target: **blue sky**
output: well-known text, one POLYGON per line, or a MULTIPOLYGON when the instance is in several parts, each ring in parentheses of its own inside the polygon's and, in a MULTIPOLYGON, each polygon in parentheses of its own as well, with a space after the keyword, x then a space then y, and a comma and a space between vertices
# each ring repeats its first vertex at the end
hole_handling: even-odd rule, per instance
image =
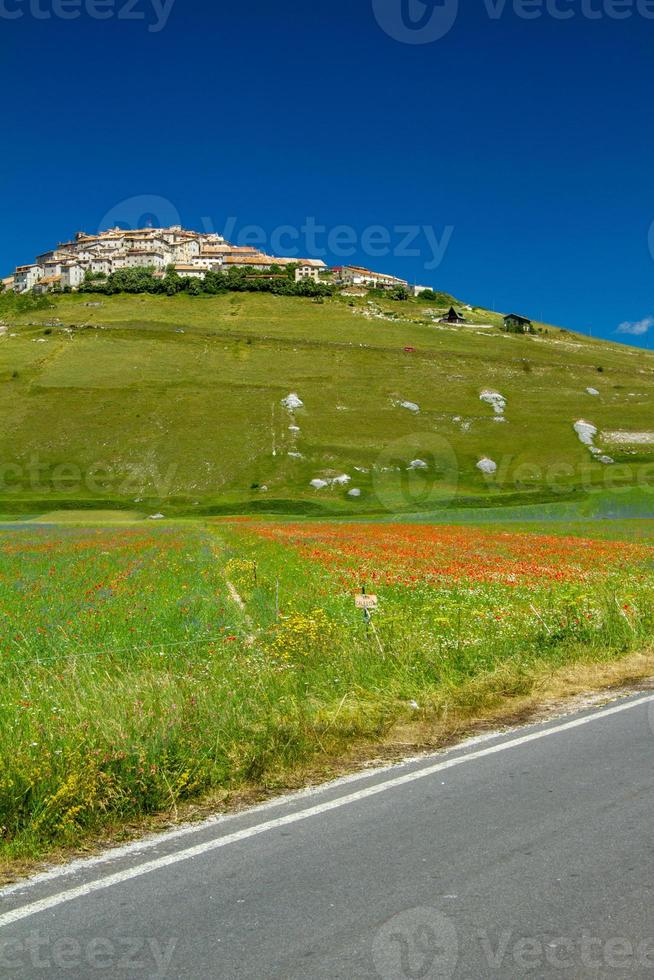
POLYGON ((446 290, 467 301, 515 311, 614 339, 620 322, 642 323, 640 334, 622 337, 649 347, 654 337, 654 241, 653 92, 654 2, 648 0, 471 0, 331 0, 330 4, 260 0, 236 5, 188 0, 0 0, 0 74, 3 90, 0 214, 0 267, 3 273, 78 230, 94 231, 110 220, 134 225, 147 216, 230 233, 231 240, 259 239, 288 253, 317 254, 333 262, 357 262, 446 290))

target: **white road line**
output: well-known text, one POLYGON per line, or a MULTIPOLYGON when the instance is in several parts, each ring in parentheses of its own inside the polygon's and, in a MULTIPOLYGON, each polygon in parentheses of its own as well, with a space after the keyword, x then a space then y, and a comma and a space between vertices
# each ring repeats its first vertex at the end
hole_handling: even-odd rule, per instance
MULTIPOLYGON (((406 769, 410 766, 424 765, 437 759, 441 759, 455 751, 468 751, 477 746, 533 728, 536 722, 519 724, 511 728, 497 729, 466 737, 461 741, 440 750, 420 753, 391 763, 380 764, 374 763, 367 768, 354 771, 328 781, 315 783, 271 798, 254 806, 212 815, 199 821, 182 823, 169 830, 152 832, 121 845, 114 845, 89 857, 77 858, 40 872, 0 889, 0 901, 11 894, 27 892, 57 879, 68 878, 96 867, 111 865, 125 858, 138 859, 146 852, 217 827, 221 830, 245 816, 258 816, 287 805, 301 803, 354 783, 361 783, 406 769)), ((581 710, 589 710, 607 703, 607 694, 603 692, 586 698, 584 704, 576 704, 572 701, 565 704, 559 718, 577 715, 581 710)), ((553 716, 549 722, 554 722, 558 716, 553 716)))
MULTIPOLYGON (((123 858, 137 858, 147 851, 158 848, 177 840, 216 828, 220 829, 245 816, 264 813, 282 806, 308 800, 331 790, 357 782, 366 781, 385 773, 406 768, 409 764, 424 763, 427 758, 432 758, 438 753, 424 753, 398 762, 356 771, 323 783, 318 783, 269 799, 262 803, 239 810, 216 814, 195 822, 187 822, 170 830, 155 832, 122 845, 111 846, 106 850, 92 856, 74 859, 62 865, 57 865, 0 889, 0 901, 12 894, 29 890, 57 879, 69 877, 101 865, 110 865, 123 858)), ((456 745, 456 749, 463 749, 510 733, 497 731, 479 736, 474 736, 456 745)), ((446 752, 442 749, 438 754, 441 758, 446 752)))
POLYGON ((173 865, 278 828, 299 822, 408 784, 446 770, 554 735, 565 732, 654 701, 654 694, 601 710, 595 713, 472 752, 425 767, 305 809, 266 821, 256 825, 140 864, 16 908, 0 915, 0 928, 36 914, 44 912, 70 901, 173 865))

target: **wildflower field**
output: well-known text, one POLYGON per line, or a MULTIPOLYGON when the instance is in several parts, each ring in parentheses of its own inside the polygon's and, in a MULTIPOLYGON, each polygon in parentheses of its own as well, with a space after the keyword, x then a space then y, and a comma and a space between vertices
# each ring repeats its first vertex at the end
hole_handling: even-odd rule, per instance
POLYGON ((605 662, 647 645, 654 632, 654 535, 642 524, 564 529, 547 535, 504 529, 403 524, 242 521, 95 528, 13 525, 0 532, 0 853, 5 860, 37 857, 163 810, 175 817, 183 802, 254 786, 269 788, 285 785, 302 767, 333 759, 354 743, 383 741, 397 724, 437 724, 449 712, 467 719, 504 700, 531 692, 544 672, 581 661, 605 662), (368 623, 353 600, 362 589, 378 595, 378 607, 368 623))

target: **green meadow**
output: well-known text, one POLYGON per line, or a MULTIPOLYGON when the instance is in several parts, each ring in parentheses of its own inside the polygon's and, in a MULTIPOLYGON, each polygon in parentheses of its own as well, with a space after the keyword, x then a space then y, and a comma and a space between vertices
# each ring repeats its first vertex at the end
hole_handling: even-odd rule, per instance
POLYGON ((262 513, 317 516, 386 515, 541 505, 602 511, 606 498, 645 511, 654 474, 654 444, 604 443, 602 434, 647 432, 654 386, 654 357, 649 353, 540 325, 536 336, 506 335, 498 315, 479 309, 466 311, 471 325, 456 328, 434 322, 438 311, 416 300, 405 302, 340 296, 317 303, 309 299, 258 294, 230 294, 215 297, 117 296, 100 298, 76 295, 53 298, 49 308, 21 311, 0 298, 0 455, 0 510, 27 514, 72 507, 161 511, 167 514, 262 513), (577 420, 587 420, 598 429, 597 448, 615 460, 611 466, 597 462, 572 428, 577 420), (502 417, 479 397, 487 389, 507 400, 502 417), (310 482, 347 474, 350 483, 314 490, 310 482), (289 412, 281 402, 293 391, 304 405, 289 412), (494 473, 481 473, 476 464, 487 457, 498 467, 494 473), (428 464, 423 472, 406 469, 415 458, 428 464))
POLYGON ((561 535, 543 536, 503 525, 459 528, 390 523, 274 522, 270 520, 73 525, 5 524, 0 543, 0 867, 9 873, 31 861, 75 848, 99 836, 116 838, 156 814, 173 821, 188 813, 188 804, 223 807, 244 791, 267 794, 338 769, 353 748, 363 757, 385 745, 396 754, 431 743, 497 711, 509 712, 541 698, 561 672, 592 668, 596 682, 604 668, 627 678, 634 669, 628 655, 649 645, 654 629, 654 573, 651 557, 652 527, 642 536, 633 523, 607 523, 594 539, 586 526, 561 528, 561 535), (354 596, 364 584, 380 601, 369 624, 355 607, 354 596))

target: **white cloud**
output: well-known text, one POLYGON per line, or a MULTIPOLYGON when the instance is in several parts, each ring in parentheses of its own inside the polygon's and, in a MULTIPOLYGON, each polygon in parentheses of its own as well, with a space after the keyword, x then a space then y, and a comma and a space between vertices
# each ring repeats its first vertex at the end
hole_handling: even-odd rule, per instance
POLYGON ((632 335, 641 336, 648 333, 651 328, 654 327, 654 317, 650 316, 639 321, 633 322, 626 321, 620 324, 616 331, 619 333, 630 334, 632 335))

